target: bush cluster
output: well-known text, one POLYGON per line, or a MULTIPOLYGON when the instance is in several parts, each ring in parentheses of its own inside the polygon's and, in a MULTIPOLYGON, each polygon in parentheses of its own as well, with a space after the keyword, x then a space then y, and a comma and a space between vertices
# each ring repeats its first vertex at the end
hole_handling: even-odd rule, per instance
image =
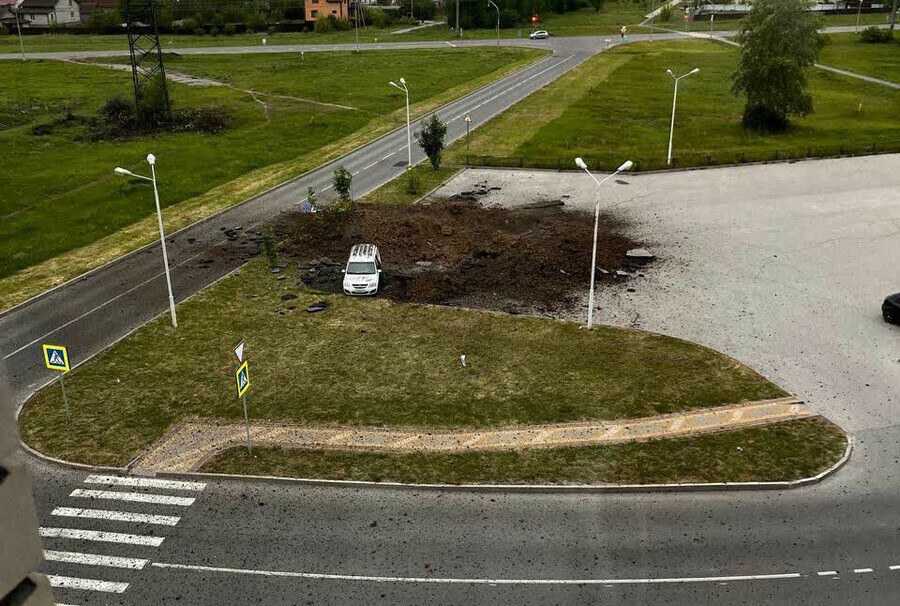
POLYGON ((893 32, 888 29, 883 29, 875 26, 871 26, 864 29, 860 34, 860 41, 864 43, 887 43, 893 41, 893 32))

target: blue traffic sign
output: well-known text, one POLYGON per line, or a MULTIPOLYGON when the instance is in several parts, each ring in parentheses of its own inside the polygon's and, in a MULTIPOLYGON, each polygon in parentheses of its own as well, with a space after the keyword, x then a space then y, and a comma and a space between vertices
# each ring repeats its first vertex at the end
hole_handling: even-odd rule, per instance
POLYGON ((43 344, 43 351, 45 362, 48 369, 64 372, 68 372, 70 369, 67 352, 67 348, 63 346, 43 344))

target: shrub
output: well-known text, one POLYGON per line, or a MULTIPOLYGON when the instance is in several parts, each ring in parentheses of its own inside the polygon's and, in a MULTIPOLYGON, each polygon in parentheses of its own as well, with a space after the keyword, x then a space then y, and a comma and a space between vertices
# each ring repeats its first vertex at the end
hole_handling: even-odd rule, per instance
POLYGON ((384 29, 389 25, 390 21, 385 11, 379 8, 366 7, 364 12, 366 23, 378 28, 384 29))
POLYGON ((100 110, 101 117, 107 124, 123 125, 134 119, 134 105, 128 100, 120 96, 116 96, 108 100, 100 110))
POLYGON ((159 12, 157 16, 157 25, 161 28, 165 30, 171 30, 173 25, 174 19, 173 13, 167 7, 163 7, 159 12))
POLYGON ((176 26, 176 31, 187 34, 192 33, 199 27, 197 23, 193 18, 189 18, 181 21, 177 27, 176 26))
POLYGON ((500 28, 511 28, 518 24, 520 20, 520 16, 519 12, 513 9, 503 9, 500 14, 500 28))
POLYGON ((105 27, 118 26, 124 21, 115 9, 109 9, 107 10, 94 10, 91 14, 88 20, 88 24, 92 26, 105 27))
POLYGON ((338 19, 333 16, 335 15, 329 15, 328 17, 333 23, 333 29, 336 31, 349 31, 351 28, 350 22, 345 19, 338 19))
POLYGON ((429 159, 431 164, 435 171, 439 170, 442 152, 444 148, 444 137, 447 131, 447 127, 434 113, 430 120, 425 121, 423 129, 415 134, 415 139, 429 159))
POLYGON ((339 194, 342 204, 349 206, 352 201, 351 193, 352 175, 349 170, 342 166, 340 166, 334 170, 333 177, 333 185, 335 192, 339 194))
POLYGON ((314 31, 317 33, 328 33, 333 31, 333 22, 323 15, 317 17, 315 22, 314 31))
POLYGON ((658 16, 661 21, 666 22, 670 22, 673 15, 673 10, 671 6, 667 4, 663 7, 658 16))
POLYGON ((742 118, 742 125, 746 128, 751 128, 755 130, 767 132, 782 132, 787 128, 788 122, 787 117, 767 108, 765 105, 758 103, 756 104, 748 104, 745 108, 742 118))
POLYGON ((268 24, 268 20, 264 14, 260 12, 255 12, 247 15, 245 23, 248 30, 254 32, 260 32, 265 30, 268 24))
POLYGON ((230 7, 222 10, 222 17, 225 23, 241 23, 245 21, 245 14, 240 8, 234 7, 230 7))
POLYGON ((263 227, 262 234, 264 254, 269 268, 274 268, 278 263, 277 245, 274 233, 271 227, 267 225, 263 227))
POLYGON ((237 29, 235 23, 226 23, 223 29, 224 34, 227 36, 231 36, 235 34, 237 29))
POLYGON ((893 40, 893 32, 887 29, 879 28, 875 26, 871 26, 864 29, 860 34, 860 41, 864 43, 887 43, 893 40))
POLYGON ((419 194, 420 184, 420 176, 413 171, 407 171, 407 181, 406 190, 408 194, 415 195, 419 194))
POLYGON ((218 27, 214 26, 210 28, 209 33, 214 37, 219 35, 220 31, 218 27))

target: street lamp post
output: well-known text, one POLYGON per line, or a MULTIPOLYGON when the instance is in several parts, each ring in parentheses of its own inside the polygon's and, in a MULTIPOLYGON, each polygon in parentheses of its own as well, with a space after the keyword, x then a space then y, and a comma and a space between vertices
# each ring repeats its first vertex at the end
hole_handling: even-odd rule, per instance
POLYGON ((158 220, 158 225, 168 291, 170 312, 171 316, 172 326, 177 329, 177 319, 166 246, 164 230, 158 192, 155 169, 155 156, 148 153, 147 160, 151 167, 151 177, 139 175, 120 167, 114 169, 115 173, 132 177, 152 182, 157 216, 158 220))
POLYGON ((628 170, 633 166, 633 162, 629 160, 625 162, 613 173, 601 181, 596 178, 590 171, 581 157, 575 159, 576 165, 587 173, 594 181, 598 187, 597 200, 595 206, 595 220, 593 236, 593 246, 591 267, 589 299, 587 317, 587 328, 591 329, 593 324, 596 264, 599 216, 600 207, 599 188, 601 185, 621 172, 628 170))
POLYGON ((667 70, 667 74, 671 76, 675 81, 672 112, 670 128, 670 134, 668 146, 667 162, 668 166, 672 164, 672 151, 676 103, 677 99, 678 83, 680 79, 699 72, 699 68, 694 68, 693 70, 677 78, 671 70, 667 70))
POLYGON ((17 31, 19 39, 20 45, 20 49, 22 56, 22 60, 25 62, 26 58, 20 24, 18 8, 13 11, 16 17, 16 21, 17 31))
POLYGON ((499 33, 500 25, 500 10, 498 6, 492 0, 488 0, 488 5, 494 7, 497 11, 496 31, 497 33, 497 46, 500 47, 500 31, 499 33))
POLYGON ((408 150, 408 165, 407 170, 411 170, 411 129, 410 120, 409 97, 409 91, 405 80, 402 76, 399 80, 400 84, 399 85, 392 81, 388 84, 406 93, 406 100, 407 128, 408 150))

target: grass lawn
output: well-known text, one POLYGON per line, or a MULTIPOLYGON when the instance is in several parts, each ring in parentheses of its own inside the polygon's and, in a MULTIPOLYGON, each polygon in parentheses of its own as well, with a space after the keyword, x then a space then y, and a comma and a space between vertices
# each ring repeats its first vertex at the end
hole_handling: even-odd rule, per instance
POLYGON ((232 114, 229 128, 214 136, 191 133, 165 134, 125 141, 87 142, 79 139, 80 130, 69 127, 49 135, 33 136, 31 128, 71 112, 93 116, 110 96, 130 94, 130 74, 96 67, 46 61, 0 62, 0 81, 12 84, 0 88, 0 145, 17 159, 0 167, 0 310, 151 240, 155 229, 152 199, 146 187, 115 176, 111 169, 118 165, 142 171, 148 150, 157 155, 162 205, 166 206, 167 229, 171 231, 330 160, 404 123, 404 99, 384 83, 397 77, 396 66, 402 63, 406 79, 415 84, 412 111, 417 116, 544 56, 542 51, 515 49, 445 49, 397 51, 383 52, 318 54, 302 60, 295 54, 252 55, 237 61, 227 56, 184 57, 167 62, 171 69, 215 77, 239 87, 292 97, 261 96, 265 106, 246 93, 223 87, 197 88, 173 84, 174 99, 178 107, 223 106, 232 114), (353 109, 336 108, 317 103, 337 103, 353 109))
MULTIPOLYGON (((494 156, 496 165, 519 165, 519 157, 532 158, 549 167, 572 166, 574 156, 583 156, 594 167, 612 168, 629 157, 643 168, 664 167, 672 99, 672 80, 664 73, 670 68, 679 75, 699 66, 700 73, 681 82, 676 120, 674 155, 679 165, 737 162, 741 160, 772 159, 776 150, 783 155, 821 155, 827 148, 836 153, 840 145, 866 147, 874 142, 900 144, 900 95, 892 89, 815 69, 809 75, 816 113, 794 120, 787 132, 775 135, 762 135, 744 130, 739 124, 744 102, 730 93, 730 77, 737 65, 738 51, 730 46, 708 41, 687 41, 628 44, 599 55, 534 94, 474 132, 471 143, 472 163, 482 163, 480 156, 494 156)), ((458 142, 449 151, 448 160, 464 161, 466 148, 458 142)))
POLYGON ((408 191, 408 179, 407 175, 400 176, 388 182, 359 200, 364 203, 391 204, 413 204, 425 195, 452 177, 462 169, 458 167, 449 167, 443 166, 437 171, 435 171, 427 161, 414 167, 411 172, 418 180, 418 188, 413 194, 408 191))
POLYGON ((173 330, 162 316, 68 375, 66 385, 72 412, 72 425, 66 426, 60 392, 56 383, 38 393, 21 416, 23 439, 38 450, 73 461, 123 465, 162 435, 171 424, 191 417, 241 419, 241 405, 234 395, 234 345, 243 338, 251 368, 252 386, 249 399, 254 419, 313 424, 443 428, 476 427, 638 417, 783 396, 784 392, 748 368, 712 350, 672 338, 602 326, 589 333, 575 323, 435 307, 395 304, 380 298, 366 300, 306 293, 294 286, 300 270, 289 266, 286 280, 278 281, 259 259, 180 306, 178 330, 173 330), (304 307, 324 297, 331 305, 322 313, 308 314, 304 307), (467 354, 468 368, 460 365, 459 355, 467 354))
MULTIPOLYGON (((850 26, 855 26, 857 22, 857 15, 853 14, 842 14, 820 15, 821 27, 850 26)), ((714 32, 734 31, 739 30, 744 19, 736 18, 716 18, 714 22, 714 32)), ((878 25, 888 23, 888 12, 861 14, 859 22, 861 28, 868 25, 878 25)), ((672 19, 668 22, 662 22, 656 19, 655 24, 660 27, 682 31, 684 27, 683 18, 683 11, 674 11, 672 19)), ((692 22, 690 30, 696 32, 709 32, 710 26, 708 19, 692 22)), ((635 32, 644 34, 646 26, 635 32)))
POLYGON ((637 484, 703 482, 788 481, 812 476, 834 464, 844 453, 847 438, 838 427, 820 417, 764 426, 684 438, 601 446, 453 454, 403 454, 351 451, 279 449, 256 447, 252 458, 247 458, 245 448, 230 448, 203 465, 202 472, 387 482, 463 484, 488 483, 531 484, 637 484))
POLYGON ((870 44, 860 42, 858 34, 832 34, 828 36, 830 42, 821 52, 819 62, 823 64, 886 80, 895 83, 900 83, 900 32, 896 35, 892 42, 886 43, 870 44))

